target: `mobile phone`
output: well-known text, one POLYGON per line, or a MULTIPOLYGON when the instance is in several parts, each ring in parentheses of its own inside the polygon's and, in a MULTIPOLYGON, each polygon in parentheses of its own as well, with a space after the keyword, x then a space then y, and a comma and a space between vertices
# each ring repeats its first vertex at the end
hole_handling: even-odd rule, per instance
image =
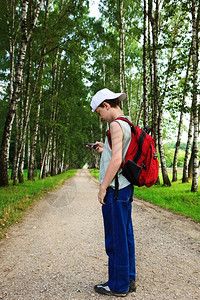
POLYGON ((92 143, 85 142, 85 145, 87 145, 92 148, 95 149, 99 146, 97 145, 95 145, 92 143))

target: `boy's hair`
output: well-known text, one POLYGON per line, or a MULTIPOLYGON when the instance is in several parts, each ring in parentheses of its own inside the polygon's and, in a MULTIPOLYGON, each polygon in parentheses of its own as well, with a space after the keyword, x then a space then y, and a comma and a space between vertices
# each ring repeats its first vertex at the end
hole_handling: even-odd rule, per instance
POLYGON ((103 102, 105 102, 109 104, 110 104, 111 107, 115 107, 119 106, 120 102, 121 101, 117 98, 114 99, 106 100, 104 100, 99 106, 99 107, 103 107, 103 102))

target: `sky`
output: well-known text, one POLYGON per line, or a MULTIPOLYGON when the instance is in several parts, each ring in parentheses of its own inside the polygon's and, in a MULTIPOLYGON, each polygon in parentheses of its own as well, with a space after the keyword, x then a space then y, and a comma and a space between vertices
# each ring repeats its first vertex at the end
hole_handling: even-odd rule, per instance
POLYGON ((95 17, 97 20, 100 16, 100 13, 98 9, 99 1, 100 0, 89 0, 90 6, 90 15, 91 17, 95 17))

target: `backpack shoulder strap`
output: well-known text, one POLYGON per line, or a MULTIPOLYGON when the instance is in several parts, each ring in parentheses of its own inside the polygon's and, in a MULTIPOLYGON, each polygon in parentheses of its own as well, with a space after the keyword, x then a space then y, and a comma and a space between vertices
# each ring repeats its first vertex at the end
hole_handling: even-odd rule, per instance
POLYGON ((136 165, 141 156, 142 152, 142 147, 146 136, 146 132, 143 130, 142 130, 140 135, 139 138, 138 145, 138 149, 136 154, 134 158, 134 163, 135 161, 136 165))
MULTIPOLYGON (((141 156, 142 152, 142 148, 146 135, 146 134, 145 130, 141 130, 141 131, 138 136, 138 149, 136 154, 134 158, 134 162, 137 163, 141 156)), ((114 120, 122 120, 126 122, 130 125, 132 132, 136 135, 138 127, 136 125, 136 127, 126 118, 120 117, 114 120)))
MULTIPOLYGON (((121 117, 117 118, 114 120, 113 121, 121 120, 126 122, 130 125, 131 129, 131 131, 135 134, 136 134, 136 130, 134 126, 127 118, 126 118, 121 117)), ((111 149, 112 149, 112 145, 111 134, 110 129, 106 131, 106 135, 108 140, 108 143, 111 149)))
POLYGON ((131 121, 130 122, 127 118, 121 117, 116 118, 114 121, 119 120, 121 120, 126 122, 130 125, 131 129, 131 130, 135 135, 136 133, 136 131, 134 126, 131 121))
POLYGON ((106 131, 106 135, 108 140, 108 143, 111 149, 112 149, 112 145, 111 134, 110 129, 106 131))

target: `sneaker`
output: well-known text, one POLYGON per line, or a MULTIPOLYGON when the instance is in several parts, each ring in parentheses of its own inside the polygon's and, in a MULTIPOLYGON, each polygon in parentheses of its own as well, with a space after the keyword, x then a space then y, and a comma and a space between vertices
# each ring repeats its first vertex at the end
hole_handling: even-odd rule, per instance
POLYGON ((113 296, 123 297, 127 296, 128 292, 124 293, 116 293, 110 290, 109 285, 108 287, 107 283, 103 283, 105 284, 99 284, 94 286, 95 293, 96 292, 100 294, 108 295, 113 296))
POLYGON ((131 293, 132 292, 136 292, 136 287, 135 280, 133 279, 131 279, 129 285, 129 292, 131 293))

